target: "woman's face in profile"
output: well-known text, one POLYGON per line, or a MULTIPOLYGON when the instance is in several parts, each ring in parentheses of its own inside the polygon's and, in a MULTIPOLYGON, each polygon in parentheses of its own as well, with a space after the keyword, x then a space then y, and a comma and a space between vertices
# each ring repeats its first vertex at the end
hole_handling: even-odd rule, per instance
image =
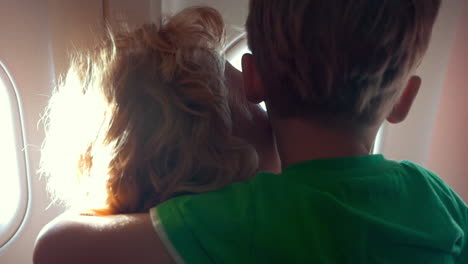
POLYGON ((281 173, 281 164, 276 146, 273 133, 267 113, 260 105, 252 105, 249 108, 252 118, 250 119, 246 118, 244 113, 237 111, 232 111, 233 119, 235 121, 233 124, 233 131, 234 135, 239 137, 246 141, 254 147, 258 155, 259 161, 259 171, 265 171, 275 173, 281 173))
POLYGON ((233 97, 229 99, 233 123, 233 134, 241 138, 253 146, 258 154, 259 162, 259 171, 266 171, 276 173, 281 173, 281 164, 275 143, 273 133, 267 113, 259 104, 255 104, 248 102, 244 88, 243 73, 239 71, 228 62, 225 69, 227 89, 230 89, 229 94, 233 97), (241 106, 241 104, 247 104, 241 106))

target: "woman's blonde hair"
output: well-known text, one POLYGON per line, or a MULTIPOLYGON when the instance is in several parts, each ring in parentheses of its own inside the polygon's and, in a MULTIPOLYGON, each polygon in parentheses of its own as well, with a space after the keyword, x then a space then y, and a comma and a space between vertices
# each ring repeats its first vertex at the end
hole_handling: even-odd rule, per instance
POLYGON ((232 121, 229 94, 224 82, 224 61, 220 54, 224 33, 224 22, 216 9, 198 7, 187 9, 157 25, 146 25, 133 32, 112 35, 95 51, 76 57, 64 79, 54 91, 44 116, 46 136, 43 146, 40 172, 47 177, 49 189, 55 201, 63 201, 75 208, 90 209, 101 214, 110 214, 142 212, 175 196, 187 193, 198 193, 218 189, 228 184, 254 175, 258 166, 258 160, 255 150, 242 140, 232 135, 232 121))

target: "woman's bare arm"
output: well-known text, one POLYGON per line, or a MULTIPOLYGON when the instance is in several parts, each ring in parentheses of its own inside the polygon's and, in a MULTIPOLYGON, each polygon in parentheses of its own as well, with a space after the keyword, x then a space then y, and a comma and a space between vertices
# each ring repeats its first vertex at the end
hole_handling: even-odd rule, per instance
POLYGON ((138 214, 134 215, 119 215, 102 217, 62 215, 50 223, 42 230, 37 239, 34 251, 33 261, 35 264, 78 263, 173 263, 172 259, 161 242, 153 228, 149 214, 138 214))

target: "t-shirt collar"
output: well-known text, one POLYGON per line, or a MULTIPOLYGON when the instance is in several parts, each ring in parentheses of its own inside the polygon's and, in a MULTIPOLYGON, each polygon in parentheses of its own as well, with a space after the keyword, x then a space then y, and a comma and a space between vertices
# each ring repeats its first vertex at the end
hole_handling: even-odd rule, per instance
POLYGON ((377 154, 379 155, 371 155, 352 157, 341 158, 325 159, 319 159, 306 161, 294 164, 289 166, 283 170, 283 174, 294 174, 297 172, 302 172, 306 170, 319 171, 349 170, 350 169, 364 168, 373 166, 386 160, 383 155, 377 154))

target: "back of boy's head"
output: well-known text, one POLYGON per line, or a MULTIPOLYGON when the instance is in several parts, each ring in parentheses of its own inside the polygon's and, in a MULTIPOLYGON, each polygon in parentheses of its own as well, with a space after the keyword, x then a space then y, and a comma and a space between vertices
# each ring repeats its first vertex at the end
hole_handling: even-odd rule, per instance
POLYGON ((441 0, 300 0, 251 0, 247 27, 249 43, 270 104, 275 112, 282 118, 295 117, 332 117, 363 124, 371 124, 383 118, 391 109, 397 101, 410 74, 418 65, 427 49, 441 0))

